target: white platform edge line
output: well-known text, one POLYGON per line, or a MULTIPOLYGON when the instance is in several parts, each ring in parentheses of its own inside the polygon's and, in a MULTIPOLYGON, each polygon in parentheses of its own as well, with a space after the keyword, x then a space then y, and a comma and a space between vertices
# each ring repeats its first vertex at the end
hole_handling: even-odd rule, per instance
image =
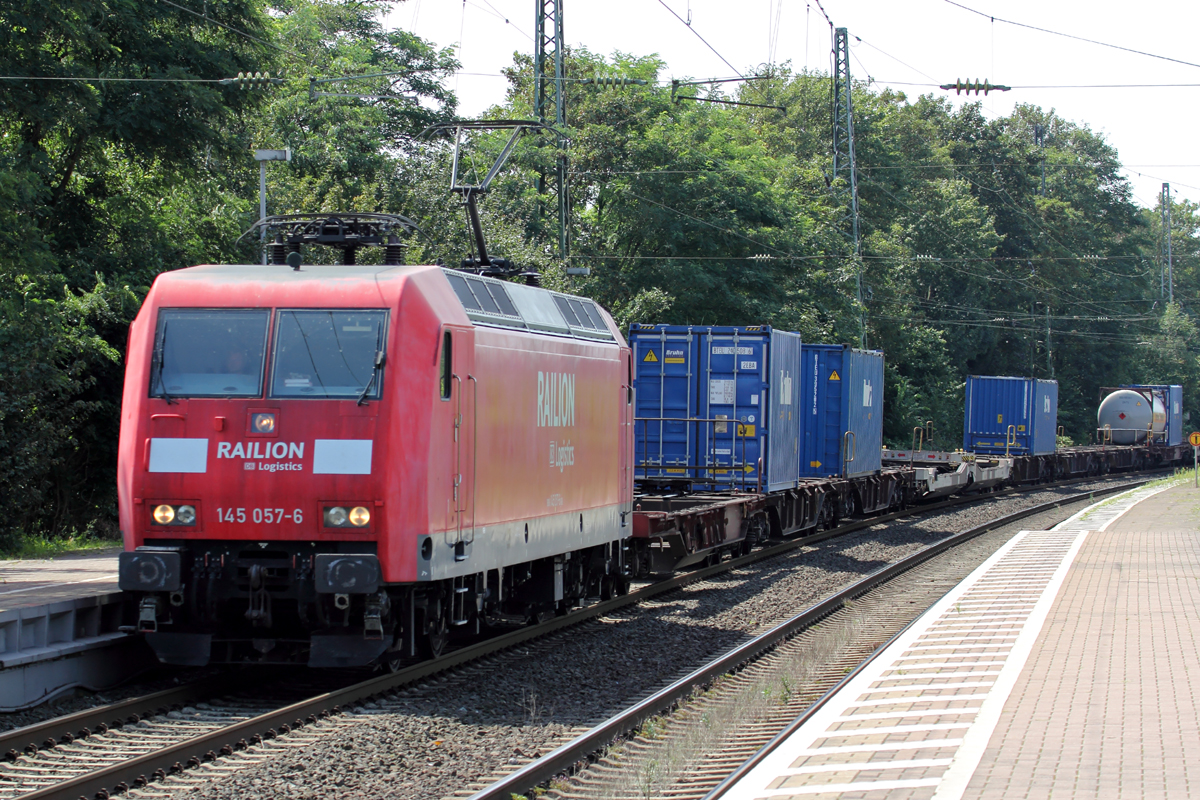
MULTIPOLYGON (((1006 663, 987 698, 983 702, 974 724, 963 737, 963 741, 931 800, 960 800, 979 763, 1003 711, 1004 706, 1022 672, 1073 562, 1087 537, 1088 531, 1075 532, 1074 542, 1029 618, 1026 627, 1010 652, 1006 663)), ((1073 533, 1064 529, 1063 534, 1073 533)))
MULTIPOLYGON (((932 800, 961 800, 999 721, 1004 705, 1023 669, 1071 566, 1082 547, 1089 531, 1083 530, 1078 532, 1070 551, 1031 614, 1026 629, 1010 653, 1009 658, 989 697, 985 699, 974 726, 968 731, 951 767, 947 770, 932 800)), ((1132 500, 1123 509, 1113 508, 1117 512, 1098 529, 1102 531, 1142 501, 1170 487, 1169 485, 1148 491, 1143 487, 1118 495, 1115 499, 1100 501, 1111 505, 1114 501, 1132 500)), ((1093 504, 1055 526, 1054 531, 1071 532, 1070 524, 1081 520, 1096 509, 1099 504, 1093 504)))
MULTIPOLYGON (((1026 538, 1029 532, 1021 531, 1012 537, 962 581, 916 619, 914 624, 895 641, 862 672, 839 692, 839 698, 853 698, 847 702, 830 701, 790 737, 765 758, 727 794, 728 800, 746 800, 763 796, 767 786, 798 757, 820 753, 857 752, 860 748, 811 748, 811 742, 828 737, 828 726, 843 715, 845 709, 853 706, 878 704, 860 699, 865 695, 882 693, 869 688, 879 680, 885 670, 893 669, 904 657, 918 637, 922 635, 964 596, 995 564, 1003 559, 1026 538), (806 746, 797 749, 793 742, 804 741, 806 746)), ((935 701, 965 699, 951 696, 935 696, 926 699, 935 701)), ((902 702, 912 698, 888 698, 889 703, 902 702)), ((861 750, 883 749, 887 746, 863 746, 861 750)))
MULTIPOLYGON (((792 736, 791 741, 803 736, 810 742, 829 737, 828 727, 850 707, 898 704, 919 701, 909 698, 863 701, 861 696, 881 693, 868 688, 888 670, 896 669, 898 664, 921 656, 905 658, 914 643, 945 615, 946 610, 971 590, 997 562, 1006 557, 1020 543, 1031 536, 1034 540, 1054 539, 1053 534, 1076 534, 1071 544, 1062 555, 1044 551, 1041 557, 1060 557, 1059 565, 1029 615, 1027 629, 1034 628, 1029 636, 1020 639, 1009 653, 1001 676, 986 696, 935 696, 927 701, 982 699, 983 703, 976 722, 960 742, 954 762, 937 784, 933 800, 960 800, 991 736, 1007 698, 1020 674, 1065 578, 1087 535, 1087 530, 1073 530, 1068 526, 1096 510, 1098 505, 1133 497, 1146 490, 1139 488, 1093 504, 1047 531, 1023 531, 1015 535, 938 602, 919 617, 917 622, 839 694, 856 700, 845 704, 829 703, 792 736), (988 731, 983 735, 979 718, 983 718, 988 731), (962 777, 956 773, 969 764, 962 777), (957 784, 957 792, 949 785, 957 784)), ((791 749, 783 743, 727 794, 733 800, 816 792, 768 790, 765 786, 776 779, 796 759, 802 756, 890 749, 888 745, 791 749), (750 788, 752 782, 764 787, 758 790, 750 788)), ((1167 486, 1140 495, 1098 529, 1103 530, 1142 500, 1171 487, 1167 486)), ((908 749, 923 743, 894 743, 891 749, 908 749)), ((981 658, 1000 654, 974 654, 981 658)))

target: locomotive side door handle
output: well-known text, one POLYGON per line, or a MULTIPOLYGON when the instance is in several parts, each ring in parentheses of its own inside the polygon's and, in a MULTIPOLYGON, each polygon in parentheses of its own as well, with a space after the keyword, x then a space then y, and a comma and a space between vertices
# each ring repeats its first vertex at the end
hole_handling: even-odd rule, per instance
POLYGON ((470 489, 471 499, 470 511, 471 515, 471 542, 473 542, 476 524, 477 453, 479 436, 478 427, 478 380, 469 373, 467 377, 472 384, 473 391, 472 406, 473 419, 471 432, 472 438, 472 460, 471 467, 472 481, 470 489))
POLYGON ((455 384, 457 399, 457 409, 454 420, 454 468, 453 493, 456 536, 455 543, 462 540, 462 513, 464 509, 461 506, 459 488, 462 482, 461 445, 460 431, 462 420, 462 379, 454 372, 451 376, 455 384))

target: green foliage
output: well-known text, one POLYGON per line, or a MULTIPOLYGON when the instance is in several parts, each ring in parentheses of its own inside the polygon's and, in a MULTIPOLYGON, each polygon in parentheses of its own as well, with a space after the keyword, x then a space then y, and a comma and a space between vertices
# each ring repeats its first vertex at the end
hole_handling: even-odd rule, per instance
POLYGON ((92 520, 104 521, 91 529, 112 536, 111 520, 115 518, 115 496, 110 482, 116 455, 115 421, 119 411, 119 391, 122 375, 119 354, 104 337, 120 329, 140 300, 126 287, 114 290, 97 277, 94 288, 81 294, 65 289, 58 299, 49 299, 50 291, 28 278, 8 279, 0 289, 0 308, 4 322, 0 329, 0 471, 0 512, 10 527, 8 534, 85 529, 92 520))
MULTIPOLYGON (((914 428, 932 424, 934 447, 956 446, 966 374, 1052 376, 1060 382, 1060 420, 1070 441, 1090 441, 1099 387, 1121 383, 1183 383, 1186 408, 1200 410, 1200 333, 1190 314, 1200 287, 1200 206, 1176 201, 1171 208, 1175 299, 1170 305, 1161 294, 1162 209, 1137 209, 1113 147, 1089 128, 1030 105, 989 121, 976 103, 955 109, 947 100, 854 86, 861 231, 859 254, 847 238, 849 201, 846 182, 831 175, 828 75, 781 68, 744 85, 679 88, 692 96, 784 106, 785 111, 673 100, 659 57, 568 51, 568 78, 610 74, 644 79, 647 86, 603 87, 571 81, 566 89, 571 255, 559 258, 553 198, 538 193, 539 182, 556 168, 558 134, 527 134, 479 207, 490 251, 540 273, 545 286, 591 295, 611 310, 618 323, 768 324, 801 333, 806 341, 860 343, 886 351, 885 441, 907 448, 914 428), (591 268, 586 278, 566 274, 577 265, 591 268)), ((0 68, 9 76, 154 79, 138 82, 0 81, 0 512, 25 538, 87 530, 109 533, 114 524, 115 448, 126 328, 155 275, 196 263, 257 261, 257 241, 237 242, 258 216, 256 148, 292 148, 293 161, 267 167, 269 212, 374 211, 403 213, 421 222, 422 235, 408 242, 409 263, 454 263, 473 252, 459 198, 449 192, 451 144, 419 133, 455 115, 455 99, 443 81, 459 67, 451 51, 381 26, 386 0, 227 0, 190 13, 176 4, 107 0, 15 0, 0 11, 0 68), (251 90, 215 83, 244 71, 283 76, 283 85, 251 90), (321 96, 317 93, 379 95, 388 99, 321 96)), ((532 63, 519 54, 509 70, 509 93, 487 116, 499 119, 532 117, 532 63)), ((466 137, 462 178, 481 179, 508 139, 501 131, 466 137)))
POLYGON ((0 550, 80 530, 111 537, 116 533, 115 484, 116 448, 127 329, 150 283, 161 272, 200 263, 257 260, 256 247, 235 242, 257 216, 257 171, 250 149, 291 145, 298 155, 290 170, 272 170, 273 211, 399 210, 409 189, 400 175, 415 132, 453 112, 453 98, 439 81, 457 66, 450 56, 408 34, 381 29, 386 2, 345 4, 313 0, 267 5, 251 0, 225 0, 187 11, 187 3, 144 3, 125 0, 17 1, 0 9, 0 74, 79 80, 0 81, 0 512, 0 550), (389 78, 329 86, 330 92, 401 95, 401 102, 309 97, 308 75, 361 75, 379 72, 401 72, 389 78), (265 71, 288 76, 283 87, 249 90, 216 82, 242 72, 265 71))

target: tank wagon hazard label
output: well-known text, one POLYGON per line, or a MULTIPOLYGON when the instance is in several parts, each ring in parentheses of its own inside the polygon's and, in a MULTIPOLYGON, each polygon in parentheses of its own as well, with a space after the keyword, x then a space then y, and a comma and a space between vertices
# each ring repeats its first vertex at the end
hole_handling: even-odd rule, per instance
MULTIPOLYGON (((542 428, 558 428, 575 427, 575 397, 576 375, 568 373, 544 372, 539 371, 537 387, 537 427, 542 428)), ((549 441, 549 462, 551 470, 556 469, 561 473, 569 466, 573 466, 575 462, 575 449, 570 439, 557 439, 549 441)))

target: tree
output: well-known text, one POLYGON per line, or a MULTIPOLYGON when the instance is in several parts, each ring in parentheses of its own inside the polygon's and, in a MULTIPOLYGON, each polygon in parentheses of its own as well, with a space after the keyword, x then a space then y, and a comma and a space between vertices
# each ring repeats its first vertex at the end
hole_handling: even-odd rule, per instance
POLYGON ((452 114, 454 100, 438 81, 456 66, 452 58, 408 34, 383 31, 378 21, 386 3, 297 2, 266 7, 252 0, 232 0, 195 7, 184 1, 85 0, 75 3, 16 0, 0 11, 0 62, 4 75, 29 76, 29 80, 0 82, 0 362, 0 507, 10 532, 57 533, 115 526, 115 455, 126 331, 150 282, 163 271, 205 262, 257 260, 256 246, 235 246, 238 235, 256 219, 256 173, 249 149, 281 136, 298 149, 295 171, 271 175, 280 210, 332 210, 333 206, 394 210, 407 192, 402 175, 412 136, 426 123, 452 114), (308 102, 308 77, 401 72, 365 89, 408 96, 403 102, 324 98, 308 102), (246 71, 286 75, 285 86, 254 89, 218 82, 246 71))

